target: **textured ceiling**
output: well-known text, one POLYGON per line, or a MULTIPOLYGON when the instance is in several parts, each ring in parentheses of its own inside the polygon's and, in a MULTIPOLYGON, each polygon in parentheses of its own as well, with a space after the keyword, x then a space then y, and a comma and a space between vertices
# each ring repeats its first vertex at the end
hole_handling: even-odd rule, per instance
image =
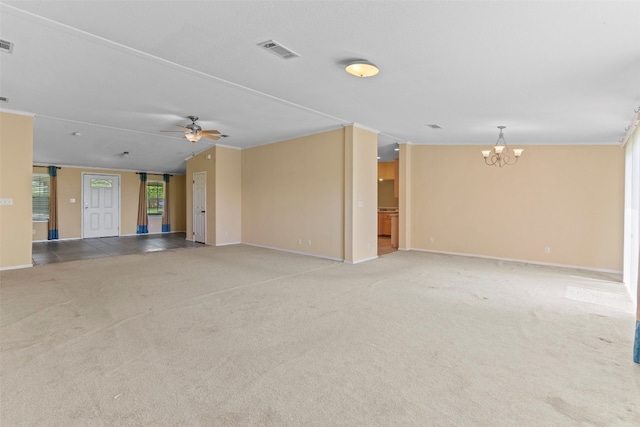
POLYGON ((393 143, 489 145, 497 139, 497 125, 506 125, 505 136, 510 145, 553 144, 618 144, 640 102, 640 1, 561 2, 521 1, 87 1, 5 1, 0 6, 0 38, 16 43, 12 54, 0 53, 0 95, 9 98, 3 109, 35 113, 34 163, 69 165, 180 173, 189 155, 209 147, 203 142, 192 144, 176 134, 161 133, 189 123, 185 116, 198 115, 203 129, 217 129, 231 136, 218 142, 241 149, 340 127, 354 122, 379 131, 379 151, 384 160, 393 159, 393 143), (344 62, 362 57, 376 63, 382 71, 375 78, 359 79, 344 73, 344 62), (255 45, 273 38, 302 56, 285 61, 255 45), (443 129, 431 129, 428 124, 439 124, 443 129))

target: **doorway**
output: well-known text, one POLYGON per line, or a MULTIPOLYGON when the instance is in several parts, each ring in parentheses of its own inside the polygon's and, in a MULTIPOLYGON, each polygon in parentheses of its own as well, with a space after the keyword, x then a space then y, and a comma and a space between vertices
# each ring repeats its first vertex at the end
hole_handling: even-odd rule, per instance
POLYGON ((378 257, 398 250, 398 214, 399 210, 398 185, 398 159, 388 162, 378 162, 378 205, 377 209, 378 221, 378 257))
POLYGON ((193 175, 193 241, 195 242, 206 243, 206 172, 195 172, 193 175))
POLYGON ((83 174, 83 238, 90 238, 119 236, 120 232, 119 226, 120 220, 120 180, 118 175, 92 174, 83 174))

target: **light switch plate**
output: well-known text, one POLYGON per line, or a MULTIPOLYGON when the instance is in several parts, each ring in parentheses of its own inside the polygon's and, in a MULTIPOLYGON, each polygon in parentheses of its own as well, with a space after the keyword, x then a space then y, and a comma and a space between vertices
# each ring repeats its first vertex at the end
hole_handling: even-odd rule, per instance
POLYGON ((0 205, 13 205, 13 198, 0 198, 0 205))

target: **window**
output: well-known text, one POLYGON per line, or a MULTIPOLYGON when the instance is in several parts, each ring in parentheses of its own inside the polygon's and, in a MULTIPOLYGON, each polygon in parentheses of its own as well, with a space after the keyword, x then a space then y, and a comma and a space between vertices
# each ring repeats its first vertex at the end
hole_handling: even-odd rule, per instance
POLYGON ((106 179, 108 180, 102 179, 93 179, 92 177, 91 182, 91 188, 111 188, 113 187, 112 180, 106 179))
POLYGON ((32 215, 33 221, 48 221, 49 217, 49 211, 50 177, 48 174, 32 174, 32 215))
POLYGON ((147 191, 147 215, 163 215, 164 199, 164 181, 147 181, 146 187, 147 191))

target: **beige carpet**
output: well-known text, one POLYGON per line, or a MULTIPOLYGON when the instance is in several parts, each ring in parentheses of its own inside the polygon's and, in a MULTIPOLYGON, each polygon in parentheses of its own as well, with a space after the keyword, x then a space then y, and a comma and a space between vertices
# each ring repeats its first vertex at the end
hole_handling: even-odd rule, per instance
POLYGON ((0 425, 5 426, 336 426, 637 426, 640 419, 640 366, 631 362, 635 321, 632 305, 615 277, 582 271, 416 252, 395 252, 370 262, 354 265, 240 245, 217 248, 210 247, 54 264, 1 273, 0 425))

